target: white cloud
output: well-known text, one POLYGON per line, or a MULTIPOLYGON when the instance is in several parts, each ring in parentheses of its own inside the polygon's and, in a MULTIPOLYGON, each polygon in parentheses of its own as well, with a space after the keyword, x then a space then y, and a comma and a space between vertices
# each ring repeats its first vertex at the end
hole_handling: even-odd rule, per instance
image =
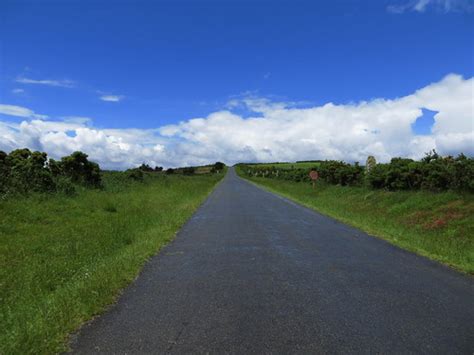
POLYGON ((26 84, 31 84, 42 85, 58 87, 71 88, 75 87, 75 82, 70 80, 52 80, 48 79, 38 80, 33 79, 24 77, 19 77, 15 80, 17 83, 26 84))
POLYGON ((65 122, 69 123, 88 124, 92 123, 92 118, 83 116, 64 116, 60 118, 65 122))
POLYGON ((18 94, 24 93, 24 90, 19 88, 16 88, 11 91, 13 92, 11 93, 18 94))
POLYGON ((0 104, 0 114, 11 116, 29 118, 44 119, 48 117, 47 115, 36 114, 35 112, 27 108, 19 106, 11 105, 0 104))
MULTIPOLYGON (((146 162, 152 165, 175 166, 204 164, 220 160, 230 164, 245 161, 290 161, 312 159, 335 159, 364 162, 368 155, 374 155, 378 161, 386 161, 395 156, 418 158, 431 149, 436 149, 442 154, 457 154, 461 152, 474 157, 474 78, 464 79, 458 75, 449 75, 440 81, 426 86, 410 95, 394 99, 377 99, 350 104, 332 104, 300 108, 291 103, 274 102, 268 99, 251 96, 234 98, 225 110, 214 112, 205 117, 189 119, 176 124, 159 127, 155 129, 95 129, 90 121, 68 120, 59 122, 34 119, 24 121, 20 123, 0 122, 0 149, 6 151, 19 147, 28 147, 48 152, 53 158, 68 154, 75 150, 85 151, 104 168, 123 169, 146 162), (415 135, 410 127, 422 113, 423 108, 437 112, 434 117, 435 121, 431 135, 415 135), (252 113, 249 118, 236 114, 233 110, 244 106, 252 113)), ((0 110, 21 113, 21 117, 34 118, 34 111, 9 105, 1 105, 0 110)))
POLYGON ((393 4, 388 6, 387 9, 388 12, 399 14, 409 11, 413 11, 421 13, 425 12, 429 7, 437 11, 446 13, 451 12, 474 12, 474 3, 470 0, 410 0, 405 2, 402 4, 393 4))
POLYGON ((99 97, 102 101, 113 102, 117 102, 121 101, 124 97, 123 95, 103 95, 99 97))

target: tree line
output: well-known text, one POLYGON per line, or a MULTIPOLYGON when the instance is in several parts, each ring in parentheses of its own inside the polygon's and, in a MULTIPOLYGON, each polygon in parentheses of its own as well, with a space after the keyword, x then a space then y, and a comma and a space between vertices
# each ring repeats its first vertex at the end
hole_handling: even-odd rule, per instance
MULTIPOLYGON (((48 158, 46 152, 34 151, 25 148, 13 150, 8 154, 0 150, 0 198, 5 198, 16 195, 26 195, 32 193, 52 193, 57 192, 72 196, 78 187, 89 188, 103 188, 103 175, 99 165, 89 160, 88 155, 80 151, 75 152, 58 160, 48 158)), ((143 181, 145 176, 153 173, 168 174, 194 175, 197 167, 189 167, 164 170, 160 165, 153 168, 144 163, 138 167, 114 174, 119 175, 118 180, 143 181)), ((218 162, 210 167, 209 172, 214 173, 221 171, 226 166, 222 163, 218 162)))
POLYGON ((309 172, 314 169, 319 173, 319 177, 326 183, 345 186, 361 186, 365 185, 375 189, 398 190, 423 190, 439 191, 454 190, 474 192, 474 159, 461 154, 456 157, 450 156, 441 156, 433 150, 425 155, 420 161, 406 158, 394 158, 388 163, 377 163, 373 156, 369 156, 364 167, 357 163, 352 164, 341 161, 329 160, 316 162, 314 168, 300 168, 296 167, 292 169, 279 168, 274 166, 260 167, 256 165, 241 164, 241 171, 248 176, 273 178, 292 181, 310 181, 309 172))

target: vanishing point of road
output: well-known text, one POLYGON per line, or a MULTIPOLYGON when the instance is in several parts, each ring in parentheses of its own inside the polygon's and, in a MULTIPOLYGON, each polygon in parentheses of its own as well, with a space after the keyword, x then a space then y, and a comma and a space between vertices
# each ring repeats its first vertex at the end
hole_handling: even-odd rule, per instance
POLYGON ((474 350, 474 282, 472 277, 464 275, 424 258, 402 250, 374 237, 263 190, 240 178, 230 169, 227 175, 170 244, 149 261, 135 282, 128 287, 110 310, 82 328, 71 344, 74 353, 107 353, 126 354, 159 353, 263 354, 270 353, 383 353, 472 354, 474 350))

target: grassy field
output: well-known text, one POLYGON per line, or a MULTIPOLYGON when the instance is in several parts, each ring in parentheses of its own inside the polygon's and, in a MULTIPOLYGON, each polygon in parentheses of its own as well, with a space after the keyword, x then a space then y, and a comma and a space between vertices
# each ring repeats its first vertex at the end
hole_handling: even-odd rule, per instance
MULTIPOLYGON (((299 168, 303 169, 316 167, 320 164, 317 162, 293 162, 295 163, 287 162, 280 162, 278 163, 263 163, 255 164, 256 166, 261 167, 272 167, 272 166, 284 169, 290 169, 299 168)), ((254 165, 252 164, 247 164, 250 165, 254 165)))
POLYGON ((119 174, 109 173, 105 175, 106 190, 82 190, 77 196, 45 195, 0 202, 0 354, 40 354, 64 351, 68 334, 84 322, 100 312, 115 299, 121 289, 133 280, 146 260, 172 239, 178 230, 204 200, 223 174, 191 176, 171 175, 148 176, 143 183, 123 183, 119 174))
POLYGON ((359 228, 373 235, 387 240, 403 248, 442 262, 462 271, 474 274, 474 197, 471 193, 461 194, 452 192, 436 193, 421 191, 417 192, 373 190, 362 187, 344 187, 324 184, 319 180, 314 191, 308 183, 299 183, 259 177, 250 180, 268 189, 332 217, 359 228))

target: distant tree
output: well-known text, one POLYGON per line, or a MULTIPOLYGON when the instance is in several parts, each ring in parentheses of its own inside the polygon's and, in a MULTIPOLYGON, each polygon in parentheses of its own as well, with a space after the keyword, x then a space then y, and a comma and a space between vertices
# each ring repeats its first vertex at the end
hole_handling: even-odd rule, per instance
POLYGON ((155 166, 154 170, 155 172, 159 172, 163 171, 163 167, 159 166, 155 166))
POLYGON ((195 174, 195 169, 196 171, 195 167, 185 167, 184 169, 183 167, 183 171, 182 169, 184 175, 191 175, 195 174))
POLYGON ((223 170, 225 166, 225 164, 221 162, 217 162, 214 164, 214 168, 218 171, 223 170))
POLYGON ((141 171, 146 172, 150 172, 154 171, 153 167, 152 169, 148 164, 143 163, 139 168, 141 171))
POLYGON ((10 188, 13 191, 21 193, 36 192, 49 192, 55 190, 55 184, 53 180, 53 177, 47 165, 47 154, 39 151, 31 152, 28 148, 14 150, 3 159, 3 168, 7 184, 10 188))
POLYGON ((169 167, 166 171, 166 174, 169 175, 174 174, 174 169, 170 168, 169 167))
POLYGON ((143 181, 144 177, 144 174, 142 169, 140 168, 136 168, 132 169, 129 169, 125 171, 127 178, 137 181, 143 181))
POLYGON ((73 183, 81 184, 86 186, 93 187, 101 187, 101 178, 99 165, 95 163, 88 160, 88 155, 80 151, 76 151, 69 156, 63 157, 59 163, 60 167, 61 174, 62 174, 70 178, 73 183))
POLYGON ((367 160, 366 161, 366 173, 370 173, 370 172, 374 167, 376 164, 376 160, 374 156, 368 156, 367 160))

